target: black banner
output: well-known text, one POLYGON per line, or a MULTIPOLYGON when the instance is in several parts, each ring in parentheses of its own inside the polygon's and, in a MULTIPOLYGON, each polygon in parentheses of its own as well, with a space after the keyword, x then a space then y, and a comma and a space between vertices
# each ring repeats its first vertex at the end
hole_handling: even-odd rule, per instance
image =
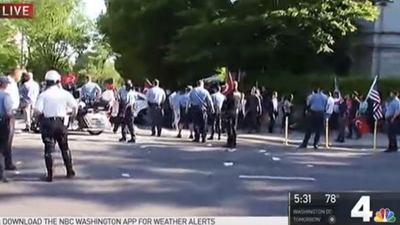
POLYGON ((382 223, 395 224, 400 224, 400 193, 386 192, 306 192, 298 193, 294 192, 289 194, 289 225, 362 225, 382 223), (398 215, 398 220, 395 219, 398 215))

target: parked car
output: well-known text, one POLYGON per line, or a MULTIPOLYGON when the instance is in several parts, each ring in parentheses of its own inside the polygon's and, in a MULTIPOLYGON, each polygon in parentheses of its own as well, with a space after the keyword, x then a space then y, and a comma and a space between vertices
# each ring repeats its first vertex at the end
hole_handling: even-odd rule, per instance
POLYGON ((149 108, 147 99, 145 95, 141 93, 138 93, 138 97, 136 101, 135 120, 135 124, 142 125, 148 125, 152 122, 151 121, 148 111, 148 107, 149 108))

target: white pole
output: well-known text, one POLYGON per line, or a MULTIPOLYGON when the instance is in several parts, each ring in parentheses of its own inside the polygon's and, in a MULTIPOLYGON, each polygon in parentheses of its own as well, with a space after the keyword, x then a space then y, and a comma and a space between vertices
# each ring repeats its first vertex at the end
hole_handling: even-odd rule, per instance
POLYGON ((372 90, 377 81, 378 77, 379 76, 375 76, 374 80, 367 95, 365 99, 366 102, 370 96, 372 90))
POLYGON ((287 146, 289 143, 288 137, 289 129, 289 124, 288 115, 285 119, 285 137, 284 144, 287 146))
POLYGON ((377 144, 377 130, 378 120, 375 120, 374 127, 374 134, 373 145, 373 149, 376 150, 377 144))
POLYGON ((326 146, 324 147, 329 148, 329 118, 327 118, 325 122, 325 130, 326 136, 325 138, 326 146))

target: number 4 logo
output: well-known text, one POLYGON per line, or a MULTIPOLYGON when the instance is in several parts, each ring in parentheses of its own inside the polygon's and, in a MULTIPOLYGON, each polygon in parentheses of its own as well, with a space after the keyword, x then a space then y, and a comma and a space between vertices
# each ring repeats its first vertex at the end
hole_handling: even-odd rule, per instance
POLYGON ((363 218, 363 222, 370 222, 371 219, 373 215, 373 213, 374 212, 370 211, 370 196, 362 196, 359 200, 355 205, 351 211, 351 218, 363 218))

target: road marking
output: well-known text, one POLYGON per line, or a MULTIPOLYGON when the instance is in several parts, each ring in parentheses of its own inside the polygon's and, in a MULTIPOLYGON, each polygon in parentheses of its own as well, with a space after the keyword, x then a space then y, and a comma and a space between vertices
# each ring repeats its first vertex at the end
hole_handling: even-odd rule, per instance
POLYGON ((308 181, 316 181, 316 179, 315 178, 307 177, 288 177, 276 176, 272 176, 254 175, 240 175, 239 178, 244 179, 262 179, 279 180, 291 180, 308 181))

